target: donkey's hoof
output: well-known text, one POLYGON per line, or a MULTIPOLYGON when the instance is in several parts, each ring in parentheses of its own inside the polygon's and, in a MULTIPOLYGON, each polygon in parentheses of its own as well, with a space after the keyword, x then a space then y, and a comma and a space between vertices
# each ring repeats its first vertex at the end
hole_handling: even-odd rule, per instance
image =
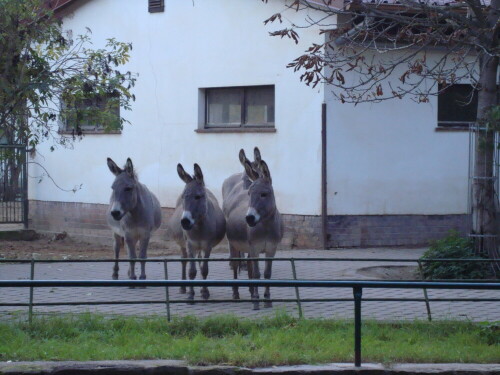
POLYGON ((258 302, 254 302, 253 305, 253 310, 260 310, 260 307, 258 302))
POLYGON ((233 299, 235 300, 239 300, 240 298, 240 297, 239 293, 233 293, 233 299))
POLYGON ((271 308, 273 307, 272 302, 273 301, 265 301, 264 304, 264 308, 271 308))
POLYGON ((186 294, 186 287, 182 286, 179 288, 179 293, 182 294, 186 294))
POLYGON ((202 299, 206 300, 209 299, 210 295, 210 292, 209 294, 208 290, 204 291, 202 291, 201 294, 202 299))
POLYGON ((194 304, 194 293, 188 293, 187 298, 189 304, 194 304))

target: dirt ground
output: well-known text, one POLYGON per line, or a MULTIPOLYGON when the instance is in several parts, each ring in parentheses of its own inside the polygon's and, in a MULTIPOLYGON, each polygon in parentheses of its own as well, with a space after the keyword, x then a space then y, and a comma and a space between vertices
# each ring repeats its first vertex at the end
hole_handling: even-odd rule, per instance
MULTIPOLYGON (((114 253, 112 245, 112 238, 109 239, 109 244, 95 243, 69 237, 63 233, 62 234, 48 235, 38 234, 38 239, 30 241, 16 241, 0 240, 0 259, 39 259, 43 260, 50 259, 114 259, 114 253)), ((181 255, 178 246, 173 243, 161 242, 156 242, 152 241, 149 245, 148 250, 148 258, 155 258, 173 255, 181 255)), ((228 249, 219 247, 212 250, 213 253, 226 253, 228 249)), ((124 248, 120 254, 120 258, 127 259, 127 253, 124 248)))
MULTIPOLYGON (((111 238, 109 245, 97 244, 73 239, 67 236, 63 238, 58 238, 55 236, 41 235, 40 238, 32 241, 12 241, 0 240, 0 259, 93 259, 112 259, 114 256, 111 238)), ((177 247, 167 248, 163 245, 156 243, 151 243, 148 249, 148 257, 161 257, 169 255, 174 255, 178 253, 177 247)), ((122 250, 120 257, 127 257, 126 251, 122 250)))

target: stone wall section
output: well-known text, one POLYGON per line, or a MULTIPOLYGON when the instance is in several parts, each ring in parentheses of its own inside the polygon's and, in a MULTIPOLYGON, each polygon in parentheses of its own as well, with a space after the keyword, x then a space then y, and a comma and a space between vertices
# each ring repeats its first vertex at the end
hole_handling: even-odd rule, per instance
MULTIPOLYGON (((426 246, 430 240, 442 238, 453 228, 464 235, 467 231, 467 221, 468 215, 371 215, 361 216, 333 215, 328 218, 328 248, 363 247, 414 246, 426 246)), ((106 212, 108 205, 98 204, 40 201, 30 200, 29 221, 30 228, 40 232, 57 233, 65 231, 71 236, 102 243, 109 243, 111 239, 111 232, 106 221, 106 212)), ((285 230, 280 249, 310 248, 317 249, 322 248, 321 217, 309 215, 283 215, 285 230)), ((163 220, 162 225, 159 230, 154 233, 152 241, 169 241, 166 225, 169 217, 173 214, 173 208, 162 208, 163 220)), ((228 246, 225 240, 222 246, 228 246)))

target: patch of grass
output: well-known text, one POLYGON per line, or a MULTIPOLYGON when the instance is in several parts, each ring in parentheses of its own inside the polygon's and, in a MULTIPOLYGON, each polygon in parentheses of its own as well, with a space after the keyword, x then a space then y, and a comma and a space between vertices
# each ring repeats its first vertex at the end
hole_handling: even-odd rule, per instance
MULTIPOLYGON (((252 366, 307 364, 353 361, 353 322, 340 320, 298 319, 282 313, 273 317, 256 320, 238 318, 230 315, 220 315, 204 319, 194 317, 176 318, 170 323, 163 317, 134 318, 130 317, 108 317, 92 314, 40 317, 34 319, 32 325, 19 321, 0 322, 0 361, 43 360, 81 360, 142 359, 181 359, 193 364, 218 364, 252 366)), ((497 363, 500 350, 498 324, 478 324, 460 321, 428 322, 423 321, 388 323, 373 322, 363 323, 362 333, 363 360, 373 362, 458 362, 497 363)))

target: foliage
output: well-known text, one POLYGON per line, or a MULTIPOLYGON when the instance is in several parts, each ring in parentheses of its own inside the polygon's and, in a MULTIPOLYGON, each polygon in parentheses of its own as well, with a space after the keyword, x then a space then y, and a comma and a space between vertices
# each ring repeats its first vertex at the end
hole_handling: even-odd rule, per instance
MULTIPOLYGON (((34 319, 31 325, 23 321, 1 320, 0 325, 0 361, 43 360, 100 360, 123 359, 181 359, 193 364, 219 364, 255 366, 349 362, 353 361, 353 322, 345 320, 319 319, 299 319, 283 313, 256 320, 240 318, 230 315, 218 315, 203 319, 195 317, 176 318, 170 323, 163 317, 106 317, 94 314, 47 316, 34 319)), ((459 362, 492 363, 498 361, 498 344, 485 334, 483 325, 461 321, 428 322, 424 321, 386 323, 366 321, 363 326, 363 357, 365 361, 378 362, 459 362)))
POLYGON ((421 257, 424 279, 483 279, 491 277, 491 265, 486 262, 440 262, 424 261, 430 259, 479 259, 485 259, 475 254, 473 241, 469 238, 461 237, 456 231, 452 231, 448 236, 440 240, 434 241, 428 250, 421 257))
POLYGON ((136 77, 130 72, 122 73, 117 69, 128 61, 132 45, 119 42, 112 38, 108 39, 104 48, 95 49, 91 48, 90 29, 83 35, 72 37, 72 31, 63 31, 60 20, 54 15, 46 0, 0 0, 0 87, 0 135, 9 143, 24 143, 34 147, 44 140, 52 140, 54 144, 68 144, 83 132, 77 120, 84 116, 102 124, 105 130, 113 130, 121 128, 125 120, 112 115, 118 106, 128 110, 134 97, 130 90, 134 85, 136 77), (101 97, 110 97, 109 106, 86 106, 78 103, 94 102, 101 97), (73 136, 67 137, 58 133, 60 123, 68 121, 73 136))
POLYGON ((314 86, 321 82, 328 83, 338 98, 345 102, 359 103, 366 101, 377 101, 402 97, 410 93, 420 102, 427 102, 429 95, 436 94, 451 84, 469 82, 481 90, 479 79, 483 57, 494 58, 499 57, 498 38, 500 30, 498 8, 498 1, 465 0, 450 6, 447 2, 421 1, 388 2, 380 0, 339 2, 334 0, 317 0, 311 1, 289 0, 285 10, 268 18, 264 23, 281 23, 287 18, 283 13, 305 11, 304 24, 296 23, 269 33, 273 36, 287 37, 298 43, 301 30, 314 27, 326 37, 324 43, 310 45, 306 52, 287 66, 302 73, 300 77, 306 84, 314 86), (350 73, 355 73, 354 79, 347 78, 350 73), (437 47, 444 47, 436 54, 437 47))

